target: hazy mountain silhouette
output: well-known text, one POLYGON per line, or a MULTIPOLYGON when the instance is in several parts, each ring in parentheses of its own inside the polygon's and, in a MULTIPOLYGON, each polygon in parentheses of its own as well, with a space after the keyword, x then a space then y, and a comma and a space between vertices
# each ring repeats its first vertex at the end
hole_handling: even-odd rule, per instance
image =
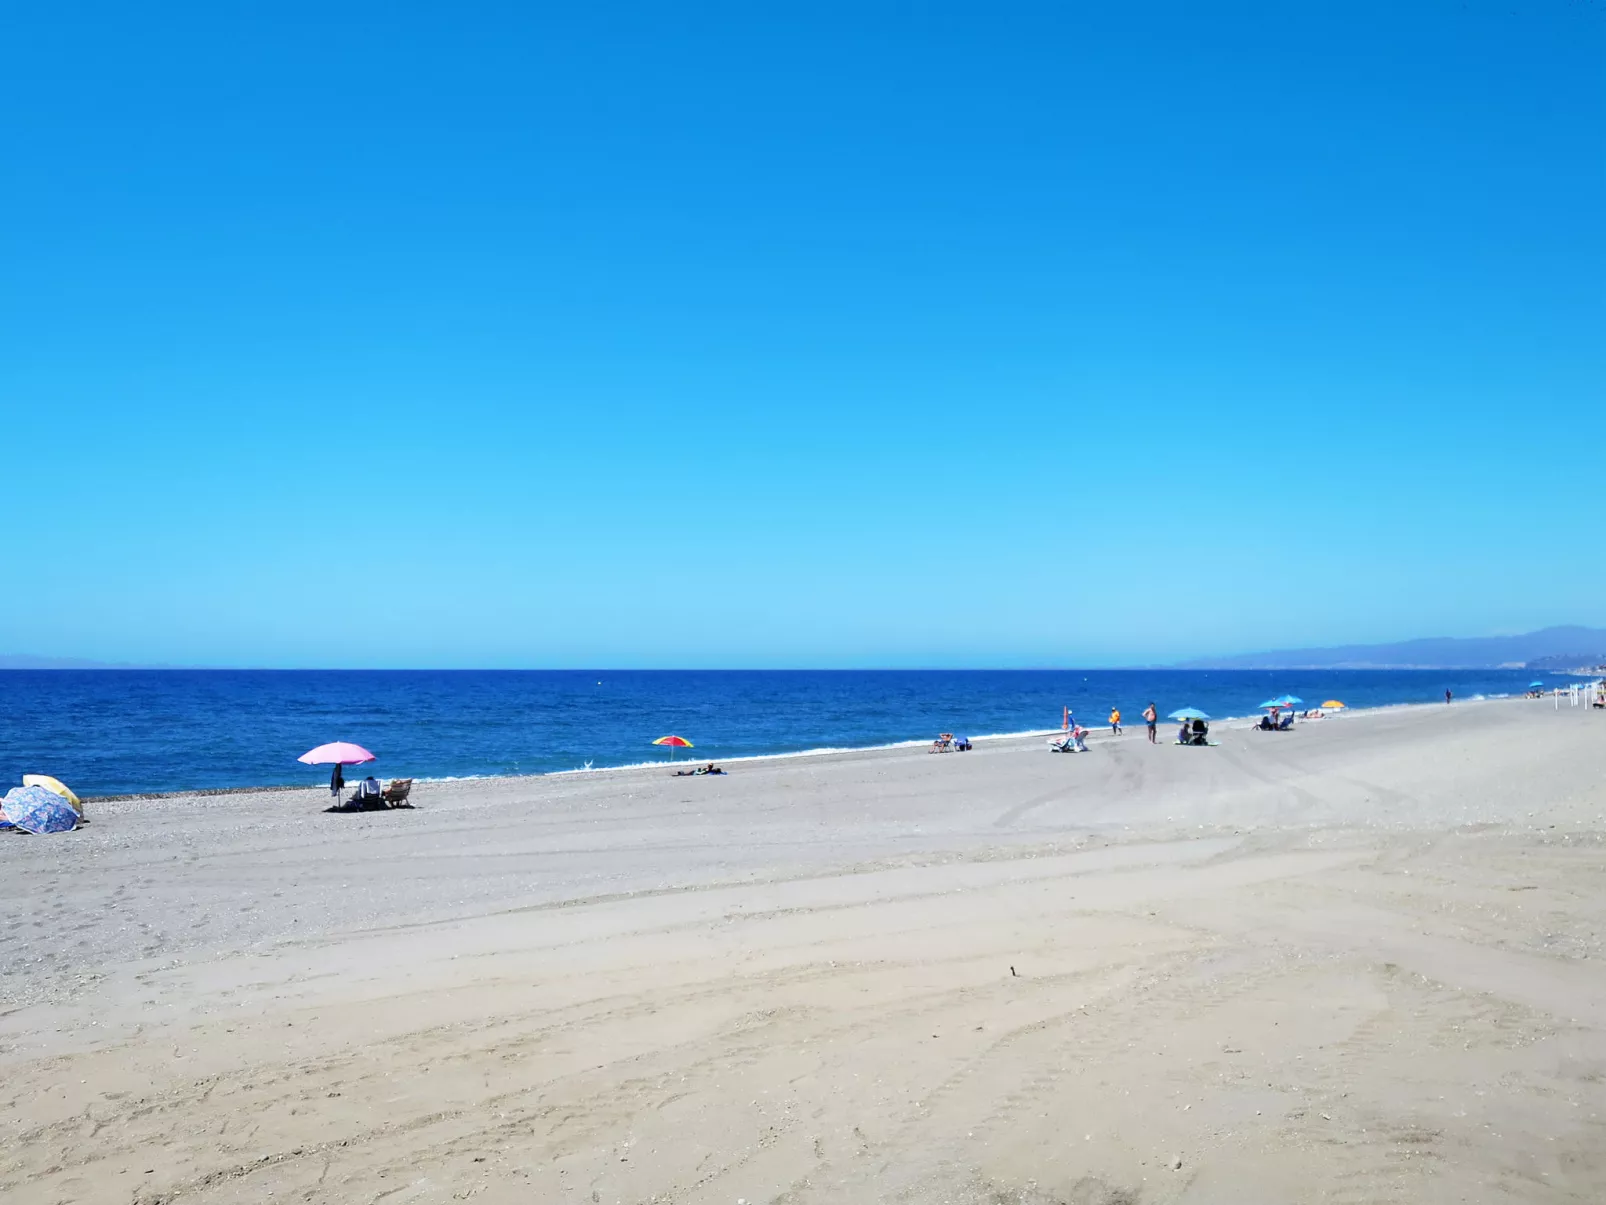
POLYGON ((1396 643, 1279 650, 1194 660, 1183 664, 1180 668, 1240 669, 1353 668, 1490 668, 1504 666, 1524 666, 1542 659, 1552 665, 1584 666, 1606 662, 1606 630, 1576 626, 1558 626, 1520 635, 1471 638, 1425 638, 1396 643))

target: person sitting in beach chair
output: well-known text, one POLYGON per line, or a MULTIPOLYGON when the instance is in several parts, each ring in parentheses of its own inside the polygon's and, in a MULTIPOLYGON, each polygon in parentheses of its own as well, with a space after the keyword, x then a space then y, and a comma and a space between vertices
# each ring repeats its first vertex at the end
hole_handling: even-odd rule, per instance
POLYGON ((325 809, 327 813, 352 813, 387 809, 389 805, 384 798, 384 794, 377 779, 370 776, 358 784, 355 791, 350 799, 325 809))
POLYGON ((1258 723, 1254 726, 1253 730, 1266 731, 1275 731, 1278 725, 1273 721, 1272 717, 1268 714, 1261 717, 1258 723))
POLYGON ((1085 740, 1086 730, 1077 724, 1059 740, 1050 742, 1051 751, 1058 752, 1088 752, 1085 740))
POLYGON ((1180 743, 1192 746, 1203 746, 1208 745, 1208 724, 1203 719, 1193 719, 1190 724, 1184 724, 1185 737, 1180 743))
POLYGON ((407 802, 413 781, 410 777, 406 779, 393 779, 385 789, 382 795, 383 800, 388 807, 395 808, 406 808, 410 809, 414 806, 407 802))
POLYGON ((949 733, 941 733, 928 752, 937 753, 952 751, 953 743, 953 734, 949 733))
POLYGON ((1061 737, 1049 740, 1049 747, 1052 752, 1076 752, 1085 750, 1085 743, 1079 740, 1079 735, 1082 731, 1079 727, 1066 731, 1061 737))
POLYGON ((377 778, 371 775, 359 782, 351 802, 362 810, 378 810, 388 806, 383 797, 383 791, 377 778))

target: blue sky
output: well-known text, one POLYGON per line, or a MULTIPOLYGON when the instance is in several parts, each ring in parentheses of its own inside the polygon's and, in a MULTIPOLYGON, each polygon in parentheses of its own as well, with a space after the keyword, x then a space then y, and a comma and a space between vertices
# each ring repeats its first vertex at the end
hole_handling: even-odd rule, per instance
POLYGON ((9 114, 0 241, 0 496, 4 497, 0 651, 184 664, 481 666, 1012 665, 1140 663, 1244 649, 1606 623, 1601 520, 1606 378, 1606 10, 1597 2, 1040 5, 73 5, 15 14, 0 50, 0 98, 9 114))

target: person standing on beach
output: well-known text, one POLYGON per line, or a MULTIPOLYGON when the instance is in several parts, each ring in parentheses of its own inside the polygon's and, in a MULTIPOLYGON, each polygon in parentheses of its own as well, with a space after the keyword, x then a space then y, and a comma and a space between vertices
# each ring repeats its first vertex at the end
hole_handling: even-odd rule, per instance
POLYGON ((1155 705, 1152 701, 1146 707, 1142 714, 1147 724, 1149 744, 1157 744, 1157 713, 1155 705))
POLYGON ((1121 714, 1119 708, 1117 707, 1112 709, 1109 719, 1112 729, 1112 735, 1119 735, 1121 731, 1121 714))
POLYGON ((1446 689, 1445 694, 1445 701, 1448 706, 1452 701, 1452 693, 1450 689, 1446 689))

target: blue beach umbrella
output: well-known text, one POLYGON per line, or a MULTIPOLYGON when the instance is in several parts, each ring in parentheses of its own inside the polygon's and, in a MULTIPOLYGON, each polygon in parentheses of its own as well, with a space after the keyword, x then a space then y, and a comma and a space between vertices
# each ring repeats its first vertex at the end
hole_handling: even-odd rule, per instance
POLYGON ((1209 720, 1210 716, 1199 710, 1191 708, 1183 708, 1170 713, 1168 718, 1176 720, 1190 720, 1194 719, 1209 720))
POLYGON ((1541 680, 1536 680, 1529 684, 1529 689, 1536 689, 1541 688, 1546 684, 1541 680))
POLYGON ((6 819, 19 830, 29 833, 41 834, 71 831, 77 827, 78 815, 65 799, 42 787, 28 786, 11 789, 0 802, 6 819))

